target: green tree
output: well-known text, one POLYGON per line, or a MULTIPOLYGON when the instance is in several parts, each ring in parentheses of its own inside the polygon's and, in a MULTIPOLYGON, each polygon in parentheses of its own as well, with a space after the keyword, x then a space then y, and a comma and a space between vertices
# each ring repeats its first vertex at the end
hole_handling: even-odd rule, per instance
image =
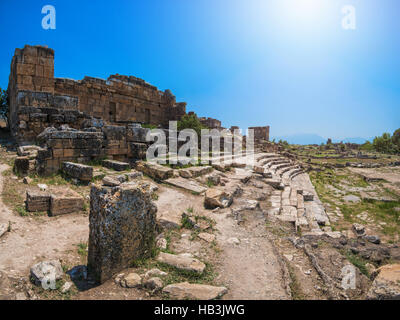
POLYGON ((374 150, 374 146, 373 145, 370 141, 366 141, 363 145, 360 146, 360 149, 366 151, 372 151, 374 150))
POLYGON ((375 137, 373 141, 373 146, 376 151, 384 153, 392 153, 396 152, 395 147, 395 146, 392 141, 392 139, 390 133, 384 133, 383 135, 379 137, 380 136, 375 137))
POLYGON ((207 129, 207 127, 203 126, 200 121, 197 117, 196 115, 187 115, 187 114, 182 117, 180 121, 178 121, 177 126, 178 131, 180 131, 184 129, 191 129, 195 130, 199 138, 201 135, 201 129, 207 129))
POLYGON ((398 129, 393 133, 392 140, 393 144, 395 144, 396 145, 398 150, 400 150, 400 128, 398 129))
POLYGON ((8 126, 8 117, 9 105, 8 92, 0 87, 0 118, 4 119, 8 126))

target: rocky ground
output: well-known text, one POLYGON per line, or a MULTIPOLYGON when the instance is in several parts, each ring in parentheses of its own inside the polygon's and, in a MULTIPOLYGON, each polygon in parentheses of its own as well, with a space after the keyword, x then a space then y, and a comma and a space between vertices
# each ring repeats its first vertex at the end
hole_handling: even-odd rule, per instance
MULTIPOLYGON (((154 191, 153 199, 157 207, 158 235, 157 246, 151 258, 132 262, 131 268, 122 271, 101 285, 97 285, 86 272, 88 235, 89 187, 58 175, 46 178, 32 176, 27 179, 14 175, 12 168, 15 151, 8 137, 2 138, 0 188, 2 195, 0 202, 0 282, 0 299, 261 299, 354 299, 398 297, 400 291, 397 281, 400 256, 399 241, 400 213, 398 168, 394 167, 366 168, 328 168, 310 171, 306 161, 277 154, 256 153, 257 165, 251 169, 244 167, 245 157, 238 158, 224 167, 188 169, 184 173, 173 169, 173 176, 162 179, 152 179, 150 170, 142 179, 151 183, 154 191), (27 212, 24 208, 25 193, 27 189, 39 190, 38 184, 72 189, 83 197, 85 204, 82 211, 52 217, 45 212, 27 212), (44 269, 43 261, 54 261, 60 273, 54 290, 45 290, 33 282, 44 269), (344 266, 355 266, 355 288, 343 288, 344 266), (395 266, 377 269, 384 265, 395 266)), ((116 178, 117 172, 94 165, 101 179, 106 175, 116 178)), ((167 169, 160 169, 159 175, 169 174, 167 169)))

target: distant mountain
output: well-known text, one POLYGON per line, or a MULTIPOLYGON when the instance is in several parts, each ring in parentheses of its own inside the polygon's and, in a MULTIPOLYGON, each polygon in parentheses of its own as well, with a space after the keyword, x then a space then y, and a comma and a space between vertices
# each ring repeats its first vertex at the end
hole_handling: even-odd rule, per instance
MULTIPOLYGON (((292 134, 294 135, 281 136, 271 137, 271 141, 274 138, 277 143, 280 139, 286 141, 290 144, 297 144, 302 145, 313 144, 317 144, 319 145, 327 142, 328 138, 325 138, 317 134, 292 134)), ((363 144, 367 141, 373 142, 373 138, 367 138, 355 137, 353 138, 336 139, 334 138, 332 139, 333 143, 341 143, 339 142, 350 143, 363 144)))
POLYGON ((352 138, 345 138, 341 140, 339 139, 333 139, 333 142, 341 142, 341 141, 345 143, 350 143, 363 144, 367 141, 368 141, 372 142, 374 138, 367 138, 356 137, 352 138))
POLYGON ((297 144, 301 145, 312 144, 317 144, 326 143, 327 139, 320 136, 316 134, 293 134, 295 135, 280 136, 272 137, 271 140, 275 138, 276 143, 280 140, 284 140, 288 142, 290 144, 297 144))

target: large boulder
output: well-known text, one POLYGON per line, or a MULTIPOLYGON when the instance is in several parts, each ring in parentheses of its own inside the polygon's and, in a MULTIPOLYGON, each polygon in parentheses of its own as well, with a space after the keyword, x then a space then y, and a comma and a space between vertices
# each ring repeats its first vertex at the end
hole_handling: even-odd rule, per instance
POLYGON ((368 293, 367 298, 375 300, 400 300, 400 264, 391 264, 380 267, 377 271, 377 275, 368 293))
POLYGON ((187 282, 182 282, 184 283, 180 283, 172 284, 167 286, 163 289, 163 293, 168 294, 172 298, 177 299, 206 300, 210 300, 218 298, 227 293, 227 288, 200 284, 191 284, 187 282))
POLYGON ((90 197, 91 199, 89 221, 89 234, 88 267, 89 271, 98 282, 102 283, 109 279, 115 274, 131 266, 132 262, 136 260, 150 257, 155 244, 156 230, 156 215, 157 209, 152 200, 150 185, 139 181, 124 183, 117 187, 111 188, 92 185, 90 197))

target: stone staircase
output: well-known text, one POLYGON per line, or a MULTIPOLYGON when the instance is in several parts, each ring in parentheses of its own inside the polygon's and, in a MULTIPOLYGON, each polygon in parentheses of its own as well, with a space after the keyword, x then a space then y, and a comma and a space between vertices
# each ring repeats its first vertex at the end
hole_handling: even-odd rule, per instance
POLYGON ((278 154, 260 154, 256 159, 257 171, 259 173, 260 167, 264 168, 264 177, 267 173, 271 173, 271 178, 264 179, 262 180, 275 188, 269 199, 270 205, 269 214, 274 216, 279 220, 292 223, 295 225, 296 230, 300 227, 303 231, 307 231, 313 233, 321 233, 326 232, 331 233, 329 220, 324 208, 307 174, 303 170, 299 164, 278 154))

